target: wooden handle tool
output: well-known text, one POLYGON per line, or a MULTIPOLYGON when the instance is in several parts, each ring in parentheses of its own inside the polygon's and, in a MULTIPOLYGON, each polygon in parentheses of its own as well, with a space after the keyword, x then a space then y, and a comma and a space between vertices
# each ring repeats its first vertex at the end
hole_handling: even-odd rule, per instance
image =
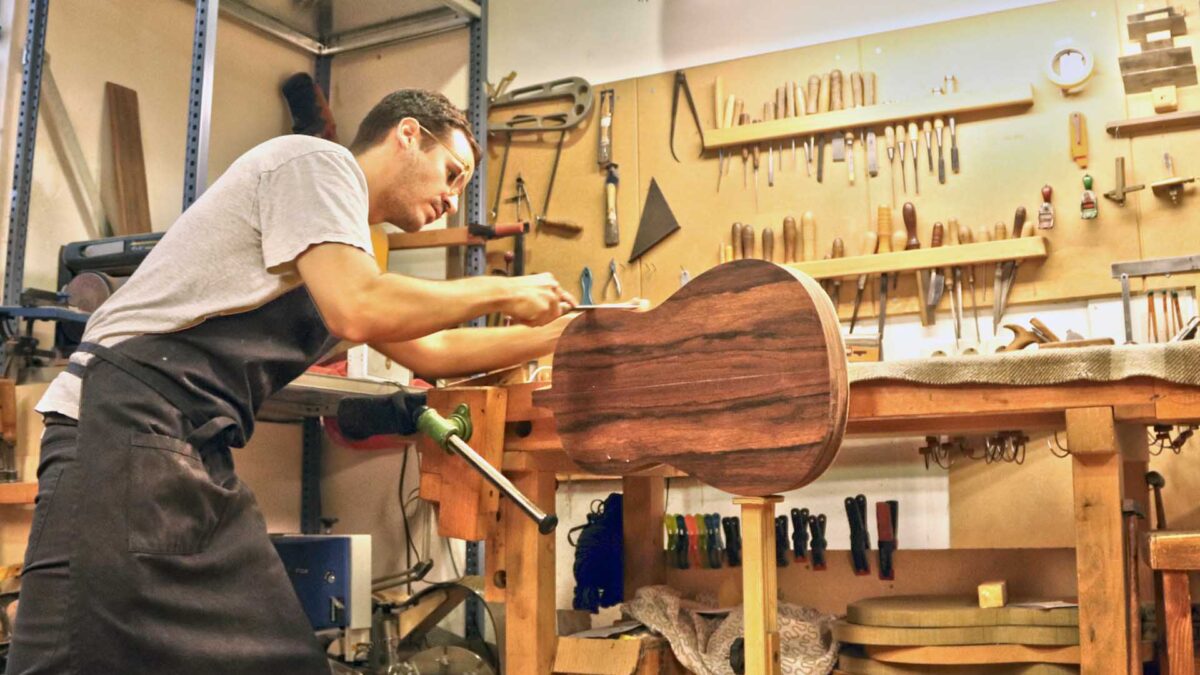
POLYGON ((831 75, 827 73, 821 76, 819 82, 819 96, 817 102, 817 111, 821 113, 830 111, 831 101, 831 75))
POLYGON ((864 85, 862 73, 857 71, 851 74, 851 103, 849 107, 856 108, 864 105, 864 85))
POLYGON ((762 259, 770 262, 774 262, 774 234, 772 228, 768 226, 763 228, 762 235, 762 259))
POLYGON ((798 237, 798 233, 795 218, 791 216, 786 216, 783 221, 783 234, 785 263, 793 263, 798 261, 797 255, 798 237))
MULTIPOLYGON (((907 202, 903 205, 902 212, 903 220, 907 234, 907 239, 904 250, 916 250, 920 248, 920 244, 917 234, 917 225, 915 207, 911 202, 907 202)), ((933 324, 932 314, 925 302, 928 290, 925 270, 919 270, 915 273, 917 285, 917 304, 922 325, 929 326, 933 324)))
POLYGON ((843 74, 841 70, 836 69, 830 72, 830 90, 831 94, 830 101, 830 110, 834 111, 845 109, 844 101, 843 74))
POLYGON ((867 72, 863 73, 863 106, 871 106, 876 104, 876 76, 874 72, 867 72))
POLYGON ((817 239, 815 217, 812 211, 807 211, 802 215, 800 231, 801 240, 798 244, 802 247, 805 260, 817 260, 816 247, 817 239))
POLYGON ((743 251, 741 230, 742 232, 743 225, 736 221, 732 226, 732 230, 731 235, 733 251, 732 259, 741 259, 745 257, 743 251))
POLYGON ((742 245, 742 258, 755 258, 755 234, 753 225, 749 224, 744 224, 741 229, 742 245))

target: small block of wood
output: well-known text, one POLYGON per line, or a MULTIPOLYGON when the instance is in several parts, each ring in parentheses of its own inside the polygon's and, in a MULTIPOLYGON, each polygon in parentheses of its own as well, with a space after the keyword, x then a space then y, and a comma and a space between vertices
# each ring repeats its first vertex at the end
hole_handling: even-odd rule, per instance
POLYGON ((36 498, 38 486, 36 482, 14 482, 0 484, 0 504, 21 505, 33 504, 36 498))
POLYGON ((1007 603, 1007 586, 1006 581, 1000 580, 994 580, 992 581, 986 581, 978 585, 978 595, 980 608, 996 608, 1005 607, 1007 603))
POLYGON ((1150 566, 1156 570, 1171 570, 1194 571, 1200 570, 1200 531, 1161 531, 1150 534, 1149 542, 1150 566))
POLYGON ((1151 92, 1151 96, 1155 112, 1160 113, 1174 112, 1178 109, 1177 88, 1174 84, 1155 88, 1151 92))

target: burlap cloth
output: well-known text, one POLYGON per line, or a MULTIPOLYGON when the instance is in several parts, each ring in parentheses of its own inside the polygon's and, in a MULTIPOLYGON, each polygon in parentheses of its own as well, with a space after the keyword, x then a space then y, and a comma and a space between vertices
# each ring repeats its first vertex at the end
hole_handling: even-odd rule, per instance
POLYGON ((1184 385, 1200 386, 1200 340, 1175 343, 1036 350, 964 357, 932 358, 875 363, 849 363, 849 379, 852 384, 876 380, 894 380, 933 385, 980 384, 1022 385, 1027 386, 1050 385, 1081 381, 1110 382, 1139 377, 1149 377, 1184 385))
MULTIPOLYGON (((685 600, 678 591, 666 586, 651 586, 638 589, 635 598, 622 606, 623 611, 667 638, 676 657, 682 665, 698 675, 734 675, 729 660, 731 644, 744 633, 744 618, 741 606, 724 616, 707 616, 698 611, 715 607, 715 602, 685 600)), ((832 625, 836 618, 813 609, 778 601, 781 668, 783 675, 825 675, 831 672, 836 662, 839 645, 832 635, 832 625)))

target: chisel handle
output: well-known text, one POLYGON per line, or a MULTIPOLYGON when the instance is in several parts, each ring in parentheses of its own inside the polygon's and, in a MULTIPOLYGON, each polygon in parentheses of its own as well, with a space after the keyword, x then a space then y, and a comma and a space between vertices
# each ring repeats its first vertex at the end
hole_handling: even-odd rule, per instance
POLYGON ((830 72, 830 100, 829 109, 834 111, 844 109, 844 102, 843 73, 838 68, 830 72))
POLYGON ((731 236, 733 250, 732 259, 741 259, 745 257, 743 252, 742 243, 742 237, 741 233, 743 226, 740 222, 733 222, 731 236))
POLYGON ((851 103, 850 107, 855 108, 864 105, 864 85, 862 73, 856 71, 851 74, 851 103))
POLYGON ((800 235, 801 240, 799 243, 803 250, 804 260, 813 260, 817 259, 816 248, 817 239, 815 217, 812 211, 806 211, 802 216, 801 222, 800 235))
POLYGON ((890 252, 894 250, 892 244, 892 234, 893 230, 892 213, 889 207, 883 206, 877 207, 877 236, 878 252, 890 252))
POLYGON ((1014 216, 1014 221, 1012 238, 1019 238, 1022 236, 1022 232, 1026 219, 1026 211, 1025 207, 1021 206, 1016 209, 1014 216))
POLYGON ((905 246, 905 250, 920 249, 920 244, 917 232, 917 226, 915 210, 915 206, 910 202, 906 202, 903 206, 902 211, 903 220, 907 234, 907 240, 905 246))
POLYGON ((768 227, 763 228, 762 235, 762 259, 770 262, 774 262, 774 234, 772 228, 768 227))
POLYGON ((933 226, 931 236, 931 248, 941 247, 944 243, 945 231, 944 225, 940 222, 936 222, 933 226))
POLYGON ((755 258, 755 236, 754 227, 750 224, 744 224, 741 230, 742 244, 742 257, 748 259, 755 258))
POLYGON ((817 108, 818 112, 827 112, 830 110, 831 92, 831 78, 830 74, 825 74, 820 77, 819 84, 819 97, 817 101, 817 108))
POLYGON ((791 216, 786 216, 783 221, 784 258, 786 263, 793 263, 798 261, 797 256, 798 233, 795 219, 791 216))
POLYGON ((879 247, 879 238, 877 233, 873 231, 865 231, 860 238, 860 248, 858 255, 862 256, 875 254, 879 247))
POLYGON ((863 75, 863 106, 871 106, 876 104, 876 76, 874 72, 865 72, 863 75))

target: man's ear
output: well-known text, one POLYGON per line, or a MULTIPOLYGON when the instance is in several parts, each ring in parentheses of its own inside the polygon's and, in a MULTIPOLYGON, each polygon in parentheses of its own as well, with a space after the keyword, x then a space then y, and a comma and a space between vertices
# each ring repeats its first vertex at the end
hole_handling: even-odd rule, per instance
POLYGON ((394 134, 401 148, 407 148, 420 141, 419 137, 421 133, 419 123, 413 118, 407 117, 400 120, 396 125, 394 129, 394 134))

